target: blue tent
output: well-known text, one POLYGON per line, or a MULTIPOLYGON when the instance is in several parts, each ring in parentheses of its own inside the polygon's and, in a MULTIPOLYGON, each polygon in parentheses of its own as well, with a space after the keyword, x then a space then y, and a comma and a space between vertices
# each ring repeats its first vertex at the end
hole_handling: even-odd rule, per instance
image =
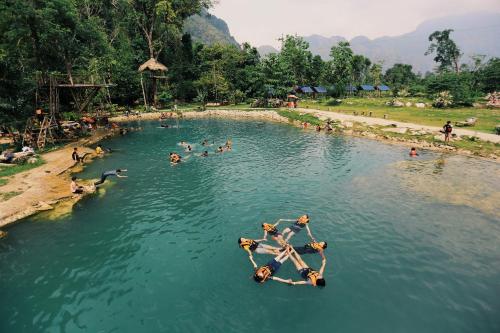
POLYGON ((384 85, 378 85, 380 86, 376 86, 376 89, 380 91, 389 91, 391 90, 388 86, 384 85))
POLYGON ((297 91, 303 93, 307 94, 312 93, 310 94, 314 93, 314 91, 311 87, 307 86, 299 86, 297 90, 299 90, 297 91))
POLYGON ((360 88, 360 90, 365 91, 373 91, 376 89, 371 85, 361 85, 360 88))
POLYGON ((313 87, 313 89, 314 89, 316 93, 323 94, 327 93, 327 89, 326 88, 321 86, 316 86, 318 87, 313 87))
POLYGON ((356 92, 357 90, 357 88, 355 86, 351 85, 347 85, 346 87, 346 91, 349 92, 356 92))

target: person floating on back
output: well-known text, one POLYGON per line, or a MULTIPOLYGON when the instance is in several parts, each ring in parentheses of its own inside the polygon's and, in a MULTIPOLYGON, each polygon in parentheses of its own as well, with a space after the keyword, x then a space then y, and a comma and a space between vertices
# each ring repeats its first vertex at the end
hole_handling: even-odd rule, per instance
POLYGON ((300 276, 305 280, 301 281, 293 281, 289 284, 296 285, 310 285, 316 287, 324 287, 327 285, 323 276, 326 264, 326 258, 322 252, 319 253, 322 257, 322 265, 319 271, 312 270, 302 259, 296 251, 292 249, 289 257, 296 267, 300 276))
POLYGON ((449 143, 450 139, 453 129, 452 124, 451 126, 451 121, 447 121, 447 122, 443 127, 443 129, 445 137, 445 142, 448 143, 449 143))
POLYGON ((301 255, 306 254, 313 254, 317 253, 322 254, 323 252, 327 247, 327 243, 325 242, 311 242, 301 247, 295 247, 295 251, 299 254, 301 255))
POLYGON ((72 154, 72 159, 77 162, 84 163, 84 160, 87 155, 89 155, 89 153, 84 153, 84 155, 80 156, 78 153, 78 149, 79 148, 75 147, 72 154))
POLYGON ((280 248, 275 247, 260 243, 265 240, 255 240, 243 238, 239 238, 238 241, 239 246, 248 253, 250 261, 256 270, 257 266, 253 258, 253 253, 262 254, 280 255, 280 248))
POLYGON ((119 178, 126 178, 129 176, 121 175, 121 173, 128 171, 125 169, 115 169, 117 170, 106 171, 102 173, 101 178, 98 182, 95 183, 95 186, 97 186, 101 185, 106 181, 107 177, 111 176, 115 176, 119 178))
POLYGON ((283 230, 283 237, 288 234, 288 235, 284 240, 287 244, 289 240, 290 240, 292 236, 298 233, 305 227, 307 231, 310 238, 314 241, 315 241, 314 237, 313 237, 309 228, 308 225, 310 221, 309 217, 307 214, 298 218, 293 225, 283 230))
POLYGON ((287 280, 274 276, 280 268, 283 263, 288 259, 290 255, 289 251, 283 251, 282 253, 270 261, 264 266, 258 268, 257 267, 253 276, 255 281, 262 284, 269 280, 274 280, 280 282, 291 284, 293 282, 289 279, 287 280))

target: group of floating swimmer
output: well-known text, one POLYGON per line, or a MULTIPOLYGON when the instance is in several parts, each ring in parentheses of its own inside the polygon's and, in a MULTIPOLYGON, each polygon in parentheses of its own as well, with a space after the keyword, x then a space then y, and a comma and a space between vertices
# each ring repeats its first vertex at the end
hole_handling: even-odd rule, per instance
POLYGON ((274 224, 261 224, 265 234, 262 239, 256 240, 241 238, 238 239, 239 246, 249 254, 249 259, 254 268, 254 273, 253 277, 256 282, 263 283, 272 280, 292 285, 310 285, 316 287, 325 287, 326 283, 323 277, 326 265, 326 258, 323 251, 327 248, 327 242, 317 242, 312 235, 308 225, 310 221, 309 215, 304 215, 295 220, 280 219, 274 224), (294 281, 291 279, 285 279, 275 276, 280 268, 289 258, 292 261, 298 273, 302 280, 294 281), (312 241, 300 247, 294 247, 289 242, 291 238, 305 228, 312 241), (312 269, 301 257, 301 255, 318 253, 322 258, 322 264, 319 270, 312 269), (267 254, 275 256, 274 259, 270 260, 266 265, 258 266, 253 257, 253 253, 260 254, 267 254), (277 227, 281 222, 293 222, 293 224, 280 232, 277 227), (267 239, 269 235, 276 241, 279 247, 263 244, 267 239))
MULTIPOLYGON (((232 151, 232 142, 229 138, 223 146, 219 146, 215 151, 215 153, 220 153, 232 151)), ((183 158, 181 155, 175 152, 170 152, 169 157, 171 164, 177 164, 182 162, 183 158)), ((185 149, 184 152, 187 153, 191 153, 194 151, 193 144, 188 143, 184 141, 182 141, 178 144, 185 149)), ((204 140, 201 144, 204 148, 215 145, 214 144, 210 144, 208 140, 204 140)), ((205 150, 198 156, 203 157, 208 157, 209 155, 208 150, 205 150)))

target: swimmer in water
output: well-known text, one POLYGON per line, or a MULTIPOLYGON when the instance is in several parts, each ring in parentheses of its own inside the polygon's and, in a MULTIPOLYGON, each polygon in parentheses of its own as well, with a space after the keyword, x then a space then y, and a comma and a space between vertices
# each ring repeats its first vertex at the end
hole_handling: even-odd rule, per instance
POLYGON ((171 127, 167 124, 161 124, 160 126, 163 128, 169 128, 171 127))
POLYGON ((187 152, 191 152, 192 150, 192 149, 191 145, 188 145, 185 151, 187 152))
POLYGON ((127 171, 126 169, 115 169, 117 170, 106 171, 102 173, 101 178, 101 179, 93 185, 97 186, 102 185, 106 180, 108 176, 115 176, 119 178, 125 178, 129 177, 121 174, 124 172, 128 172, 127 171))
POLYGON ((257 267, 253 276, 254 280, 258 283, 264 283, 269 280, 272 280, 284 283, 291 284, 293 280, 289 279, 287 280, 274 276, 280 268, 283 263, 288 259, 290 255, 290 251, 284 251, 272 260, 265 265, 258 268, 257 267))
POLYGON ((199 156, 204 157, 208 157, 209 156, 208 151, 205 151, 199 156))
POLYGON ((218 146, 220 147, 216 150, 216 153, 223 153, 224 151, 223 147, 222 146, 218 146))
POLYGON ((327 247, 327 243, 325 242, 311 242, 301 247, 295 247, 295 251, 300 255, 307 254, 323 253, 323 252, 327 247))
POLYGON ((420 155, 417 152, 415 147, 414 147, 412 148, 411 149, 411 150, 409 154, 410 157, 416 157, 420 155))
POLYGON ((262 254, 269 254, 277 256, 281 254, 280 248, 275 247, 260 243, 264 240, 255 240, 243 238, 239 238, 238 241, 239 247, 246 251, 249 255, 249 259, 256 270, 258 267, 253 258, 253 253, 262 254))
POLYGON ((293 248, 289 256, 290 260, 294 263, 299 274, 304 280, 302 281, 293 281, 289 284, 296 285, 310 285, 316 287, 325 287, 326 283, 323 276, 326 264, 326 258, 322 252, 320 254, 322 257, 322 265, 319 271, 316 271, 312 269, 304 262, 300 256, 293 248))
POLYGON ((264 231, 263 240, 267 240, 268 235, 271 235, 272 239, 276 241, 282 246, 286 246, 286 244, 283 240, 283 236, 281 232, 280 233, 277 227, 281 222, 290 221, 296 221, 294 220, 279 219, 275 224, 262 223, 262 227, 264 231))
POLYGON ((170 162, 173 164, 177 164, 181 162, 182 161, 182 157, 176 153, 172 153, 171 151, 170 156, 170 162))
POLYGON ((310 228, 309 230, 308 224, 310 221, 309 217, 307 214, 298 218, 293 225, 283 230, 283 238, 287 233, 288 235, 284 240, 287 244, 288 242, 292 236, 298 233, 305 227, 307 231, 310 238, 315 242, 315 240, 311 233, 310 228))
POLYGON ((205 139, 202 143, 203 146, 209 146, 210 145, 208 141, 208 140, 205 139))

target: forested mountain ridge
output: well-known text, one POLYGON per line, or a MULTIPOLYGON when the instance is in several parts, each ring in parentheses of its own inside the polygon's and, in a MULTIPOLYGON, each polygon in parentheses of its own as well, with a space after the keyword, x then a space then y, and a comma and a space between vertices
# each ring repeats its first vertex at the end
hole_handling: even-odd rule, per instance
MULTIPOLYGON (((416 71, 423 74, 434 69, 435 64, 432 57, 424 55, 429 45, 428 36, 437 30, 454 29, 452 36, 463 52, 462 62, 468 62, 471 56, 480 54, 489 57, 500 57, 500 13, 487 13, 483 12, 456 16, 451 16, 428 20, 419 25, 414 31, 398 36, 370 39, 364 36, 357 36, 349 41, 354 52, 369 58, 374 62, 383 62, 383 67, 387 69, 396 63, 404 63, 411 64, 416 71)), ((319 55, 325 60, 329 60, 331 47, 347 39, 340 36, 326 37, 318 35, 303 37, 309 44, 311 52, 315 55, 319 55)), ((267 45, 259 48, 262 56, 279 51, 267 45)))
POLYGON ((231 34, 227 23, 223 20, 209 13, 204 9, 200 14, 194 15, 187 19, 184 24, 184 32, 190 34, 195 42, 199 42, 210 45, 217 43, 236 45, 240 45, 231 34))

